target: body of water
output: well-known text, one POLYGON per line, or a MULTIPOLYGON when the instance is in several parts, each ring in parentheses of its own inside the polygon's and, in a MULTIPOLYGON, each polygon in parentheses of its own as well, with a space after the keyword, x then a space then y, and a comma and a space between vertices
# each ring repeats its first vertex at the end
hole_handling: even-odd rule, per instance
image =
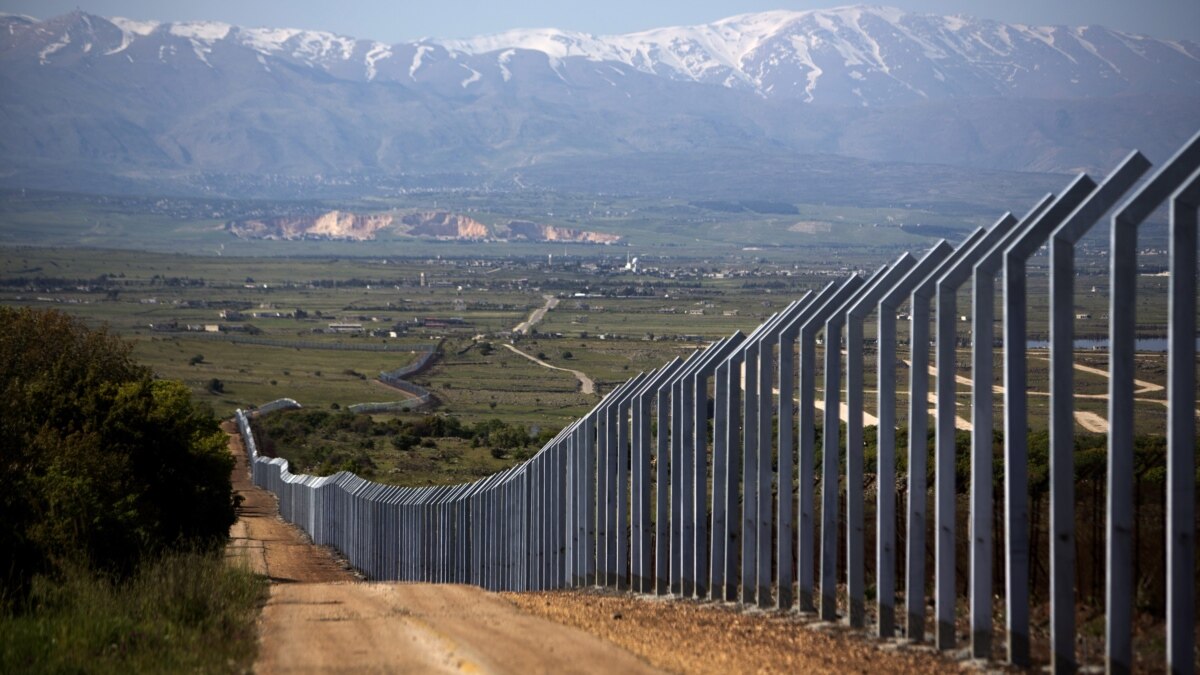
MULTIPOLYGON (((1141 338, 1136 340, 1135 347, 1136 351, 1151 352, 1166 352, 1168 348, 1168 339, 1164 337, 1157 337, 1153 338, 1141 338)), ((1073 346, 1077 350, 1086 350, 1107 351, 1109 342, 1107 338, 1101 339, 1076 339, 1073 346)), ((1028 340, 1027 349, 1049 349, 1049 340, 1028 340)), ((1200 351, 1200 336, 1195 339, 1196 349, 1200 351)))

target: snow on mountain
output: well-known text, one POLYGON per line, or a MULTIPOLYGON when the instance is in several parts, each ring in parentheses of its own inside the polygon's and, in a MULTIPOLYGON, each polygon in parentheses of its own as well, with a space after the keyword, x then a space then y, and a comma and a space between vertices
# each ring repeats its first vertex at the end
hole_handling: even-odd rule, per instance
MULTIPOLYGON (((412 81, 426 60, 439 54, 467 62, 471 84, 498 77, 502 85, 519 76, 509 64, 516 52, 537 53, 565 81, 562 66, 571 62, 605 62, 660 77, 749 90, 762 97, 794 98, 805 102, 875 106, 943 98, 988 96, 1085 97, 1168 84, 1191 86, 1200 84, 1200 46, 1192 42, 1163 41, 1092 26, 1036 26, 1003 24, 984 19, 903 12, 892 7, 850 6, 828 10, 759 12, 730 17, 708 24, 655 29, 624 35, 597 36, 554 29, 513 30, 462 40, 433 40, 395 46, 312 30, 240 27, 216 22, 162 24, 121 18, 109 19, 120 31, 120 41, 103 47, 102 55, 121 54, 138 41, 186 40, 197 59, 212 67, 209 57, 217 44, 246 48, 269 58, 280 58, 364 81, 403 77, 405 67, 382 71, 379 66, 396 54, 413 54, 406 77, 412 81)), ((8 23, 8 35, 25 30, 40 30, 40 46, 35 53, 41 65, 52 65, 80 26, 54 18, 46 22, 8 23), (67 27, 57 35, 47 27, 55 22, 67 27)))
POLYGON ((173 35, 190 39, 211 42, 223 39, 229 34, 232 28, 230 24, 215 22, 185 22, 168 24, 168 32, 173 35))
POLYGON ((1200 125, 1200 43, 1163 41, 1092 26, 1024 26, 960 16, 916 14, 885 7, 856 6, 812 11, 784 10, 738 15, 703 25, 668 27, 609 37, 551 29, 519 30, 467 39, 388 44, 315 30, 235 26, 214 22, 161 23, 72 13, 44 20, 0 15, 0 115, 0 165, 41 170, 28 184, 60 184, 60 166, 82 166, 88 181, 108 182, 113 171, 256 172, 291 175, 346 172, 453 172, 529 166, 558 159, 664 152, 673 164, 721 164, 732 154, 822 153, 872 161, 924 162, 1047 172, 1110 165, 1129 149, 1112 144, 1120 138, 1145 150, 1174 148, 1200 125))
MULTIPOLYGON (((80 16, 117 27, 120 39, 101 45, 100 56, 124 55, 138 41, 156 42, 162 54, 183 54, 171 38, 183 39, 196 59, 213 68, 212 50, 228 46, 251 50, 254 58, 277 59, 324 70, 337 77, 361 81, 418 80, 418 72, 432 59, 447 57, 467 65, 469 83, 505 85, 523 76, 510 65, 515 54, 527 52, 543 59, 556 76, 573 85, 570 63, 603 63, 660 77, 750 91, 762 98, 781 98, 813 103, 872 107, 940 99, 1006 96, 1045 98, 1078 98, 1200 85, 1200 44, 1157 40, 1098 27, 1024 26, 966 17, 908 13, 891 7, 850 6, 824 10, 781 10, 739 15, 702 25, 669 27, 622 35, 602 36, 552 29, 515 30, 473 38, 390 45, 317 31, 280 28, 243 28, 217 22, 164 23, 80 16), (404 55, 407 67, 382 67, 396 55, 404 55)), ((70 51, 71 34, 84 28, 61 17, 41 22, 8 22, 9 37, 36 31, 38 63, 49 67, 70 51)), ((461 85, 462 68, 431 75, 461 85)), ((81 51, 90 52, 91 40, 81 43, 81 51)))
POLYGON ((864 105, 885 104, 893 100, 951 97, 959 94, 1006 95, 1087 96, 1095 79, 1127 80, 1117 62, 1138 62, 1143 66, 1175 60, 1193 71, 1184 83, 1200 83, 1196 75, 1200 51, 1194 43, 1161 41, 1095 27, 1022 26, 964 17, 907 13, 891 7, 851 6, 826 10, 776 11, 739 15, 704 25, 663 28, 633 34, 598 37, 549 29, 519 30, 463 40, 438 41, 446 49, 475 55, 517 49, 541 52, 554 61, 577 58, 598 62, 618 62, 646 73, 731 87, 748 87, 763 96, 797 97, 806 101, 864 105), (1175 53, 1164 59, 1164 49, 1175 53), (1046 85, 1052 79, 1057 91, 1046 85))

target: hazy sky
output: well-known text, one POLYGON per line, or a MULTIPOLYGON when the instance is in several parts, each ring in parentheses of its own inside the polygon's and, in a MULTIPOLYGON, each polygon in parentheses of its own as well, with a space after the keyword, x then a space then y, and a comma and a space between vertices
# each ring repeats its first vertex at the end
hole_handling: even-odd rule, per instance
MULTIPOLYGON (((356 37, 396 42, 425 37, 464 37, 516 28, 553 27, 599 34, 622 33, 673 25, 704 23, 735 14, 773 9, 815 9, 856 3, 839 0, 607 0, 583 2, 571 0, 0 0, 0 11, 44 18, 79 9, 95 14, 140 19, 177 20, 217 20, 240 25, 321 29, 356 37)), ((875 0, 870 4, 885 4, 911 11, 945 14, 958 13, 1015 23, 1084 25, 1092 24, 1164 38, 1200 40, 1200 0, 875 0)))

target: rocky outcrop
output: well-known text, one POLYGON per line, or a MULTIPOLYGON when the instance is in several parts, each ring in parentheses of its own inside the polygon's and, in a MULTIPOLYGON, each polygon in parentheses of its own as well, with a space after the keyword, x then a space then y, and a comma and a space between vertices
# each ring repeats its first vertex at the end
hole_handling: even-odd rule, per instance
POLYGON ((243 239, 294 240, 309 239, 363 241, 374 240, 384 230, 390 236, 428 237, 446 240, 473 241, 514 241, 612 244, 622 240, 619 235, 539 224, 531 221, 516 221, 494 228, 468 216, 445 211, 431 211, 408 214, 399 219, 389 214, 359 214, 334 210, 318 216, 287 216, 238 220, 226 223, 225 230, 243 239))
POLYGON ((527 221, 510 221, 507 226, 509 234, 509 239, 518 240, 607 244, 617 243, 622 238, 618 235, 545 225, 527 221))
POLYGON ((484 240, 493 238, 490 228, 486 225, 467 216, 442 211, 411 214, 404 217, 402 223, 410 228, 407 235, 463 240, 484 240))
POLYGON ((392 225, 393 219, 391 215, 381 214, 358 214, 334 210, 315 217, 282 217, 233 221, 226 224, 226 230, 241 238, 286 240, 317 239, 362 241, 375 239, 377 232, 392 225))

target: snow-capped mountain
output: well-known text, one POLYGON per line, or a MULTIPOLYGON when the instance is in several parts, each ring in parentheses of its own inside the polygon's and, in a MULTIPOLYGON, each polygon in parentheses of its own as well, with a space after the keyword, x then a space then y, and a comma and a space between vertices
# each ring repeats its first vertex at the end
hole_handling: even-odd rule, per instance
POLYGON ((601 36, 552 29, 520 30, 462 40, 432 40, 392 45, 316 31, 270 28, 244 28, 216 22, 160 23, 78 14, 42 22, 9 16, 0 25, 0 50, 34 44, 39 65, 70 65, 80 58, 150 58, 164 64, 187 58, 216 69, 209 57, 217 50, 251 56, 267 71, 274 60, 318 69, 337 77, 358 81, 412 81, 449 75, 433 65, 449 61, 462 89, 511 80, 514 72, 507 66, 519 51, 541 59, 561 76, 564 62, 588 63, 602 76, 618 77, 629 70, 673 79, 749 90, 761 96, 830 104, 885 105, 929 99, 996 96, 1076 98, 1155 90, 1167 86, 1200 88, 1200 44, 1187 41, 1162 41, 1099 27, 1023 26, 962 17, 914 14, 887 7, 850 6, 827 10, 763 12, 732 17, 705 25, 665 28, 625 35, 601 36))
POLYGON ((624 35, 600 36, 549 29, 517 30, 477 38, 388 44, 308 30, 240 27, 216 22, 160 23, 74 13, 41 21, 0 15, 0 109, 8 122, 0 133, 0 156, 17 165, 48 159, 187 170, 296 172, 358 170, 396 171, 507 166, 555 155, 697 150, 716 146, 846 154, 871 159, 912 159, 1026 169, 1060 170, 1103 163, 1123 149, 1087 148, 1096 135, 1130 134, 1129 143, 1170 145, 1200 125, 1200 43, 1167 41, 1095 27, 1023 26, 966 17, 907 13, 888 7, 856 6, 826 10, 766 12, 736 16, 705 25, 665 28, 624 35))

